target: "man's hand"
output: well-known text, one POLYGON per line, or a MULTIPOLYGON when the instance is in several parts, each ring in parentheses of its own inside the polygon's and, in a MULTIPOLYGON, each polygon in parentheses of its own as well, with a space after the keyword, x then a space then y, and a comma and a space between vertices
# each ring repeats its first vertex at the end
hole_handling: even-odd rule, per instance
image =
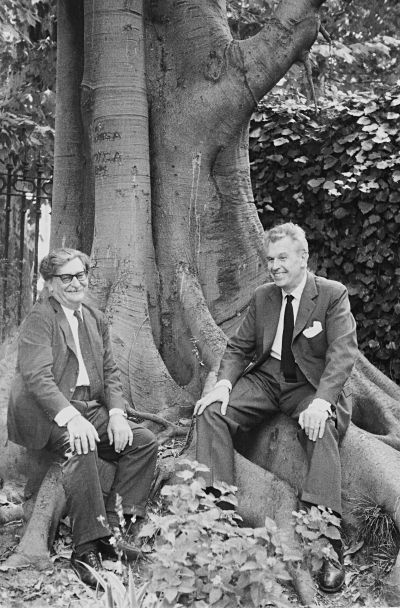
POLYGON ((196 403, 194 411, 194 415, 201 415, 206 408, 212 403, 217 402, 221 402, 221 414, 226 416, 227 407, 229 402, 229 398, 230 392, 228 386, 220 385, 215 387, 208 393, 203 397, 196 403))
POLYGON ((73 417, 67 424, 67 428, 69 432, 69 440, 72 453, 76 452, 78 454, 87 454, 89 450, 94 451, 96 447, 96 442, 100 441, 98 434, 94 426, 85 418, 80 414, 73 417))
POLYGON ((323 437, 325 430, 326 420, 328 419, 331 409, 331 404, 325 400, 320 398, 315 398, 310 404, 299 416, 299 425, 305 432, 308 438, 313 441, 323 437))
POLYGON ((132 445, 133 439, 133 434, 129 424, 127 420, 123 415, 117 414, 112 414, 110 417, 107 429, 107 432, 110 444, 111 446, 114 442, 114 448, 117 453, 123 451, 127 444, 132 445))

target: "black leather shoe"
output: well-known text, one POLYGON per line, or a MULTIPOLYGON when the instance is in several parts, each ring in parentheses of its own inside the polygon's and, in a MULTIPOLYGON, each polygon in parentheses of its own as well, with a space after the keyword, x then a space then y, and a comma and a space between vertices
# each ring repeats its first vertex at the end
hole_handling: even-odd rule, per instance
POLYGON ((320 589, 327 593, 335 593, 341 590, 345 581, 345 570, 343 564, 338 562, 333 563, 326 559, 323 564, 323 565, 318 574, 317 581, 320 589))
POLYGON ((95 589, 97 588, 99 584, 96 578, 86 565, 97 571, 101 571, 101 562, 98 553, 92 550, 86 552, 81 554, 72 553, 70 561, 71 566, 82 582, 95 589))
POLYGON ((110 542, 110 537, 100 539, 97 544, 98 549, 103 557, 107 557, 113 559, 119 559, 120 557, 124 560, 132 562, 137 560, 140 557, 142 557, 142 551, 134 545, 123 538, 116 540, 115 544, 110 542))

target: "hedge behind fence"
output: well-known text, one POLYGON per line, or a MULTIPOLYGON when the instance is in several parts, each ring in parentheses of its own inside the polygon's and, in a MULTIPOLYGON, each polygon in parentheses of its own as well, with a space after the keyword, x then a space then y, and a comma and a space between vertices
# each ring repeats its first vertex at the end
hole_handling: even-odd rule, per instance
POLYGON ((291 220, 303 226, 307 233, 310 245, 312 269, 322 276, 342 281, 348 287, 353 312, 357 320, 359 346, 369 360, 396 381, 400 381, 400 267, 399 258, 400 200, 400 88, 396 87, 381 98, 351 97, 344 103, 322 109, 318 115, 309 106, 261 106, 253 118, 250 134, 250 153, 254 195, 262 223, 267 228, 278 222, 291 220))

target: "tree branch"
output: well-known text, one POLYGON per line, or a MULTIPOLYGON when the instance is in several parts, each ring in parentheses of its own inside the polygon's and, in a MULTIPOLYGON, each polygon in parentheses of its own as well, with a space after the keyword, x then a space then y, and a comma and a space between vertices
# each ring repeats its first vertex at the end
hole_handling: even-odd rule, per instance
POLYGON ((233 43, 231 47, 231 60, 239 67, 242 62, 241 69, 253 97, 258 100, 282 78, 294 62, 303 60, 304 55, 311 47, 318 35, 320 24, 318 11, 324 0, 313 1, 307 0, 286 0, 281 2, 274 15, 256 35, 249 39, 233 43))

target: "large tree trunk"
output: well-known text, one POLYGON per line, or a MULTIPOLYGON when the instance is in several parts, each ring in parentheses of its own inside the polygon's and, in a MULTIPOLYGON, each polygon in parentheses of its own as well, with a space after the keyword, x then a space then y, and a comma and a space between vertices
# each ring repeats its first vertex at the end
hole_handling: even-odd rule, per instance
POLYGON ((248 162, 248 123, 257 102, 311 46, 318 32, 320 0, 283 1, 274 17, 260 33, 246 41, 233 40, 228 27, 224 0, 148 1, 144 16, 142 0, 83 2, 83 10, 75 0, 76 15, 83 12, 84 67, 80 95, 77 91, 76 73, 83 73, 73 42, 82 48, 81 22, 76 25, 64 1, 60 2, 60 29, 61 51, 70 57, 59 60, 58 103, 57 150, 72 150, 75 171, 67 171, 67 154, 57 153, 55 182, 62 185, 57 190, 53 244, 75 243, 81 224, 80 210, 95 208, 93 231, 87 221, 80 236, 82 249, 89 240, 95 267, 91 279, 92 298, 109 313, 113 328, 114 345, 128 396, 138 409, 176 419, 193 405, 209 373, 209 382, 213 381, 225 343, 225 333, 234 329, 254 287, 265 279, 262 229, 253 203, 248 162), (73 125, 82 124, 79 140, 76 128, 64 129, 64 107, 68 106, 73 125), (68 205, 70 190, 83 200, 68 205), (78 97, 82 102, 80 117, 76 116, 78 97), (67 68, 74 65, 75 82, 67 68), (80 173, 82 154, 86 164, 80 173))
MULTIPOLYGON (((227 24, 224 0, 154 0, 147 2, 144 16, 142 0, 59 0, 59 55, 58 64, 55 186, 52 245, 76 246, 91 252, 94 266, 90 280, 92 299, 108 313, 112 325, 113 345, 120 366, 128 399, 141 411, 175 420, 191 409, 196 398, 213 384, 226 338, 237 325, 255 286, 266 280, 263 233, 252 198, 248 157, 248 123, 258 100, 276 84, 294 62, 303 59, 319 32, 318 11, 324 0, 282 0, 272 18, 258 34, 244 41, 233 40, 227 24)), ((400 441, 398 407, 400 390, 360 358, 354 379, 357 395, 354 423, 365 430, 352 427, 342 447, 345 497, 356 489, 368 493, 391 514, 398 526, 398 480, 384 469, 397 470, 400 441), (379 456, 368 468, 370 453, 379 456)), ((297 451, 292 426, 278 421, 277 425, 263 430, 249 457, 262 468, 238 455, 236 460, 240 507, 248 523, 262 524, 248 493, 257 492, 271 513, 285 513, 267 496, 288 496, 286 489, 279 495, 277 476, 296 486, 305 465, 297 451)), ((396 565, 391 579, 398 593, 400 579, 396 565)))

